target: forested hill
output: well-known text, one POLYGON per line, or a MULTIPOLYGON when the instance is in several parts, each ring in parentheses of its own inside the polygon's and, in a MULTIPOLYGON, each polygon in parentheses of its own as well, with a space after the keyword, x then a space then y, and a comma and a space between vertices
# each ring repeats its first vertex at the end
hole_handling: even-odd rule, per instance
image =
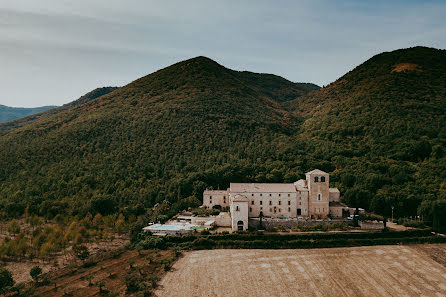
POLYGON ((53 108, 57 107, 55 106, 46 106, 33 108, 13 107, 9 107, 4 105, 0 105, 0 123, 5 122, 28 115, 37 113, 53 108))
MULTIPOLYGON (((361 206, 381 214, 390 216, 393 205, 397 215, 414 216, 419 205, 425 201, 419 212, 430 220, 433 201, 446 199, 446 51, 423 47, 417 47, 378 54, 325 88, 289 103, 297 115, 308 112, 306 121, 302 126, 302 137, 311 139, 315 154, 333 164, 333 176, 341 190, 347 203, 361 206)), ((446 215, 446 209, 443 202, 443 215, 446 215)))
POLYGON ((134 213, 133 208, 142 209, 166 199, 172 202, 193 195, 199 199, 205 187, 227 187, 231 180, 283 180, 283 174, 289 171, 287 179, 294 180, 302 171, 295 172, 296 164, 287 169, 291 159, 283 159, 285 149, 289 149, 289 135, 296 133, 301 118, 296 118, 282 107, 283 103, 318 88, 316 85, 293 83, 277 76, 234 71, 226 68, 205 57, 197 57, 160 70, 106 95, 52 115, 34 120, 26 125, 12 130, 0 137, 0 148, 2 152, 0 160, 0 204, 5 214, 18 216, 29 205, 29 212, 51 217, 57 214, 66 215, 84 215, 88 212, 98 212, 92 205, 112 205, 108 209, 99 211, 106 213, 119 210, 129 214, 134 213), (90 204, 91 200, 104 202, 90 204))
MULTIPOLYGON (((65 104, 59 107, 50 108, 40 108, 40 110, 37 110, 29 115, 18 118, 5 123, 0 123, 0 135, 4 134, 11 130, 25 126, 38 119, 54 115, 68 109, 75 107, 79 105, 95 99, 107 94, 119 88, 117 87, 100 87, 102 88, 97 88, 80 97, 80 98, 67 104, 65 104)), ((1 105, 0 108, 1 111, 1 105)))
POLYGON ((418 47, 377 55, 325 88, 319 89, 316 85, 295 83, 273 75, 232 71, 205 57, 199 57, 181 62, 139 79, 106 95, 48 116, 36 119, 21 127, 16 127, 0 137, 0 207, 4 215, 17 216, 26 211, 52 218, 57 214, 66 215, 107 214, 120 211, 128 218, 145 213, 144 209, 164 200, 170 200, 172 212, 197 203, 205 187, 226 188, 231 181, 246 182, 292 182, 303 177, 306 171, 317 168, 330 172, 332 185, 340 187, 346 202, 353 206, 358 205, 385 215, 390 214, 390 206, 395 206, 395 216, 416 215, 422 200, 425 217, 431 215, 433 201, 444 199, 446 187, 445 126, 446 51, 418 47))

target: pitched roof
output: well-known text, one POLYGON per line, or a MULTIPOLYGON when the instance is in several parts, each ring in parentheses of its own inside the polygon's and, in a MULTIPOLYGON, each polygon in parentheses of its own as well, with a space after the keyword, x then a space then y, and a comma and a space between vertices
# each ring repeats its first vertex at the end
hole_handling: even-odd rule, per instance
POLYGON ((323 171, 318 169, 314 169, 314 170, 308 172, 305 174, 329 174, 323 171))
POLYGON ((249 199, 247 197, 240 195, 236 195, 232 200, 232 202, 249 202, 249 199))
POLYGON ((336 188, 329 188, 329 192, 337 193, 341 192, 336 188))
POLYGON ((290 183, 230 183, 230 192, 235 193, 257 193, 261 192, 263 193, 268 192, 266 193, 289 192, 296 192, 296 188, 294 184, 290 183))

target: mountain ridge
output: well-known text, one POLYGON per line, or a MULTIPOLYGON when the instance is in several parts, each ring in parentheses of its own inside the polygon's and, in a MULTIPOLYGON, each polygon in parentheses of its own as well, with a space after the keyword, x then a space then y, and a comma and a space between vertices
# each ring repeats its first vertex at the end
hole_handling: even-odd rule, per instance
POLYGON ((440 149, 445 145, 444 116, 440 115, 444 111, 446 59, 444 52, 433 49, 415 48, 381 54, 373 57, 325 88, 319 89, 316 85, 293 83, 278 76, 231 70, 207 58, 199 57, 180 62, 152 73, 114 91, 51 116, 39 119, 0 136, 0 148, 5 152, 0 159, 0 211, 9 215, 20 215, 26 207, 35 214, 51 217, 57 214, 70 216, 96 212, 91 201, 100 199, 114 205, 113 211, 119 211, 128 216, 137 209, 147 209, 164 200, 170 201, 175 208, 186 207, 189 196, 200 200, 204 188, 225 188, 231 181, 246 182, 292 182, 302 177, 306 171, 316 168, 332 173, 331 184, 340 188, 345 202, 386 215, 394 204, 396 216, 415 215, 422 203, 431 203, 445 194, 444 176, 445 154, 440 149), (393 71, 395 62, 418 64, 425 71, 393 71), (425 116, 436 115, 434 128, 426 129, 425 116), (395 150, 393 137, 403 144, 395 150), (412 103, 409 108, 400 102, 412 103), (430 71, 435 63, 439 69, 430 71))
POLYGON ((0 123, 1 123, 13 120, 22 117, 32 114, 38 113, 49 109, 55 108, 58 106, 46 106, 30 108, 24 107, 12 107, 0 104, 0 123))

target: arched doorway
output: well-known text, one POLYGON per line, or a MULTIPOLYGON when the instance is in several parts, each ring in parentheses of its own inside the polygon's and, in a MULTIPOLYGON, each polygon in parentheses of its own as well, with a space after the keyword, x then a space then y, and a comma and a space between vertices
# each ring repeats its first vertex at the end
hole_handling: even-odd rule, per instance
POLYGON ((244 222, 242 221, 238 221, 237 224, 237 230, 242 231, 244 230, 244 222))

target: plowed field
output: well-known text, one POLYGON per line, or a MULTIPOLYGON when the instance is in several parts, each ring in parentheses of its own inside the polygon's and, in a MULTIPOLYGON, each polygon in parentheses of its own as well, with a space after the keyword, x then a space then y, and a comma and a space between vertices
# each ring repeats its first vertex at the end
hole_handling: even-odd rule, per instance
POLYGON ((174 264, 172 271, 164 276, 156 293, 159 297, 176 296, 263 296, 267 297, 276 296, 446 296, 446 267, 437 259, 443 259, 446 254, 446 244, 437 245, 383 246, 302 250, 207 250, 190 252, 174 264))

